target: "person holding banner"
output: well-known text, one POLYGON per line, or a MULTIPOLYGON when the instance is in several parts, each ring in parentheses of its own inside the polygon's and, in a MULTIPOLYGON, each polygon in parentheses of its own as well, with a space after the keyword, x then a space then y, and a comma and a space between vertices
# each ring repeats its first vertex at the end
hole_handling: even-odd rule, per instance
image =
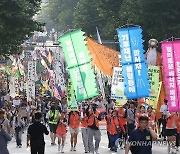
POLYGON ((79 112, 77 111, 71 111, 69 114, 69 116, 68 123, 71 136, 71 140, 70 138, 71 143, 71 147, 70 151, 76 151, 77 137, 77 136, 79 132, 80 119, 79 112))
POLYGON ((82 135, 83 143, 85 149, 85 153, 88 153, 89 152, 88 137, 88 132, 87 134, 88 126, 88 118, 85 111, 83 111, 81 117, 81 131, 82 135))
POLYGON ((67 130, 67 125, 66 114, 65 112, 61 112, 61 114, 58 121, 58 125, 56 130, 56 134, 58 138, 58 151, 61 151, 59 152, 64 153, 64 147, 66 138, 67 130))
POLYGON ((86 115, 88 116, 88 131, 89 145, 89 149, 91 154, 95 154, 93 153, 99 154, 99 146, 101 139, 101 133, 99 127, 99 121, 102 120, 101 114, 96 110, 96 106, 93 104, 89 106, 86 111, 86 115), (93 138, 95 138, 95 146, 94 148, 93 138))
POLYGON ((112 116, 111 116, 109 125, 110 125, 108 130, 109 134, 111 149, 109 150, 116 152, 117 152, 117 145, 115 144, 117 140, 120 136, 120 133, 123 133, 121 132, 125 133, 125 129, 124 129, 122 121, 119 120, 118 116, 118 112, 115 110, 112 111, 112 116))

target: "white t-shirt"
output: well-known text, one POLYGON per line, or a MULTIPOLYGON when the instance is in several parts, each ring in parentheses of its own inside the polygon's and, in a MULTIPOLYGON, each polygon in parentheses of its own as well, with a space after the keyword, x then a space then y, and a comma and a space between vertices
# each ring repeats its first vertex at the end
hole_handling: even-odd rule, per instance
POLYGON ((167 115, 167 110, 168 112, 167 104, 166 106, 165 104, 161 106, 160 111, 163 115, 167 115))
POLYGON ((8 132, 8 129, 9 121, 6 117, 4 120, 0 120, 0 125, 2 123, 4 125, 4 129, 8 132))

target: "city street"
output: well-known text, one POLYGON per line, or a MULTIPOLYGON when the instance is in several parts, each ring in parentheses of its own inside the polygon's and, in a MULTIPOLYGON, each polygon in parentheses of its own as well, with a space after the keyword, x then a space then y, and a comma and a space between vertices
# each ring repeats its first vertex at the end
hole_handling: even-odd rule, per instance
MULTIPOLYGON (((30 152, 30 150, 26 148, 26 131, 23 135, 23 144, 22 148, 16 148, 16 145, 14 137, 13 139, 8 145, 9 150, 10 154, 29 154, 30 152)), ((84 153, 84 149, 81 136, 81 132, 79 133, 78 138, 78 142, 76 152, 71 152, 70 149, 70 138, 69 131, 67 137, 64 151, 66 154, 70 154, 74 153, 78 154, 82 154, 84 153)), ((103 127, 101 131, 102 137, 100 145, 100 149, 99 150, 100 154, 116 154, 108 150, 107 148, 107 143, 108 143, 107 139, 106 130, 105 131, 103 127)), ((50 136, 48 135, 49 136, 45 136, 46 148, 45 153, 48 154, 57 154, 61 152, 58 152, 58 147, 57 145, 53 146, 50 145, 51 141, 50 140, 50 136)), ((165 145, 163 146, 159 144, 153 146, 153 154, 167 154, 167 146, 165 145)), ((118 153, 124 153, 124 150, 118 150, 117 154, 118 153)))

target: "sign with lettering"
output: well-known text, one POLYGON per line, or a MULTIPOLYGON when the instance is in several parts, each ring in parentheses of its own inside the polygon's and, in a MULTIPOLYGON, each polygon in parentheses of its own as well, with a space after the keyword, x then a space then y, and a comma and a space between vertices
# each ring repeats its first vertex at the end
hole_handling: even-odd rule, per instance
POLYGON ((88 49, 85 42, 84 32, 80 30, 76 30, 65 34, 60 37, 59 41, 61 44, 65 57, 72 82, 75 91, 76 99, 77 101, 81 101, 98 95, 97 85, 96 84, 94 72, 93 72, 90 58, 88 49))
POLYGON ((143 48, 143 44, 144 40, 142 38, 142 29, 138 26, 134 27, 128 28, 120 28, 117 30, 118 34, 121 55, 122 57, 123 73, 125 88, 125 93, 128 99, 138 98, 145 97, 149 96, 150 92, 149 80, 147 79, 149 78, 148 73, 147 66, 145 62, 145 57, 143 48))
POLYGON ((167 89, 167 93, 168 105, 169 111, 180 111, 180 73, 180 41, 172 41, 168 42, 163 42, 162 45, 162 52, 163 64, 165 79, 164 79, 167 89))

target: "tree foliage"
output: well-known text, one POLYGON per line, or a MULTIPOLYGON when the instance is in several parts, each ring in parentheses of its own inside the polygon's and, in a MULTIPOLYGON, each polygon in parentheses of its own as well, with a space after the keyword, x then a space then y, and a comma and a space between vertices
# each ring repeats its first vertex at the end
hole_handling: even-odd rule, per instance
POLYGON ((70 28, 81 28, 90 35, 94 37, 96 36, 96 31, 95 26, 99 29, 102 39, 114 39, 116 35, 116 29, 127 24, 132 24, 141 26, 143 30, 144 38, 147 42, 150 38, 155 38, 161 41, 172 36, 176 37, 180 37, 180 21, 179 23, 180 15, 179 9, 180 7, 180 0, 90 0, 51 0, 51 6, 49 5, 51 11, 47 12, 51 15, 51 19, 55 18, 59 19, 54 22, 60 29, 58 30, 67 30, 70 28))
POLYGON ((38 11, 40 8, 41 0, 1 0, 0 3, 0 50, 0 54, 9 54, 18 53, 20 50, 20 46, 28 37, 32 35, 32 33, 35 30, 39 31, 41 28, 42 24, 34 20, 33 17, 38 11))

